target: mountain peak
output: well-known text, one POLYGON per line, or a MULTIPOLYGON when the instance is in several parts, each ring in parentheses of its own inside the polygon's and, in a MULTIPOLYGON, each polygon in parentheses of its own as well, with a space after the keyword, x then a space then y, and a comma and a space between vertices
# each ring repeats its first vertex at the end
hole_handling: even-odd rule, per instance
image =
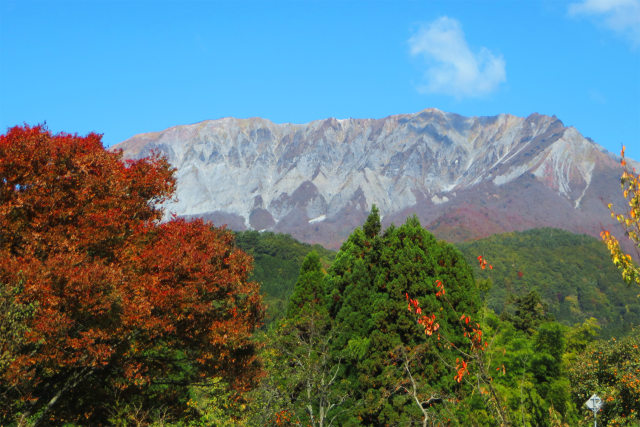
POLYGON ((580 135, 575 128, 565 127, 557 117, 534 113, 525 118, 505 114, 483 117, 468 117, 429 108, 416 113, 389 116, 381 119, 322 119, 303 124, 277 124, 262 118, 226 118, 170 128, 164 131, 138 135, 114 147, 123 151, 125 157, 139 158, 157 149, 177 168, 178 200, 165 207, 179 215, 206 217, 239 229, 252 228, 290 232, 302 240, 336 246, 366 215, 374 203, 387 220, 402 220, 407 214, 417 213, 425 224, 439 224, 444 234, 449 233, 451 219, 444 216, 455 212, 470 229, 463 234, 476 238, 491 231, 508 231, 536 226, 554 226, 580 232, 596 223, 611 224, 605 202, 618 186, 616 163, 601 147, 580 135), (538 200, 535 206, 513 201, 531 196, 538 200), (559 212, 566 217, 546 223, 543 216, 555 217, 559 212), (487 216, 482 224, 477 223, 482 215, 487 216))

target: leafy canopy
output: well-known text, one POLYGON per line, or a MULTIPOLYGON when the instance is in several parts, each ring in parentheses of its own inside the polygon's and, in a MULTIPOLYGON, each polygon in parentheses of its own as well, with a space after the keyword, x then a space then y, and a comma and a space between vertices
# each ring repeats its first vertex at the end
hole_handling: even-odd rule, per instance
MULTIPOLYGON (((640 175, 635 169, 628 166, 625 157, 625 147, 623 146, 621 153, 621 165, 623 169, 621 180, 621 186, 624 198, 627 200, 628 210, 623 213, 616 213, 613 208, 612 204, 609 204, 609 208, 613 217, 623 226, 626 235, 632 242, 636 251, 636 256, 640 258, 640 175)), ((604 231, 600 234, 607 246, 611 255, 614 264, 621 270, 624 280, 628 283, 635 283, 640 286, 640 267, 634 263, 632 256, 623 252, 617 239, 608 231, 604 231)))
POLYGON ((14 127, 0 137, 0 285, 3 305, 13 306, 15 345, 2 348, 0 417, 18 413, 38 420, 76 421, 76 417, 104 424, 109 401, 128 396, 146 396, 141 404, 151 406, 163 404, 162 396, 175 401, 172 407, 178 412, 186 410, 180 403, 189 383, 213 376, 225 377, 237 390, 246 389, 258 372, 250 337, 262 314, 257 285, 248 281, 251 258, 233 247, 233 235, 200 222, 175 220, 159 225, 162 214, 160 204, 172 195, 175 187, 172 168, 159 156, 123 163, 120 152, 106 152, 97 133, 82 137, 66 134, 54 135, 41 126, 14 127))

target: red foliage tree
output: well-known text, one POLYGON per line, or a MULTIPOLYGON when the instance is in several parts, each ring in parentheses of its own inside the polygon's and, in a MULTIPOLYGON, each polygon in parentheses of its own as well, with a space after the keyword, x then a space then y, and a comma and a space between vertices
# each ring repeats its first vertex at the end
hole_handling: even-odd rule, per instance
POLYGON ((175 185, 172 169, 166 161, 156 156, 143 160, 122 162, 121 153, 105 151, 97 134, 82 137, 66 134, 53 135, 41 126, 14 127, 0 137, 0 286, 11 289, 16 306, 33 307, 33 312, 21 318, 25 332, 19 346, 13 345, 0 382, 0 406, 7 416, 12 411, 71 420, 79 413, 91 420, 101 416, 98 409, 111 389, 140 392, 158 382, 184 384, 210 376, 227 377, 239 391, 246 388, 257 369, 249 337, 262 318, 257 284, 247 281, 252 259, 234 248, 231 233, 197 222, 189 223, 176 219, 162 225, 160 204, 172 195, 175 185), (101 402, 93 400, 90 392, 99 390, 101 402), (170 376, 180 370, 177 379, 170 376))
MULTIPOLYGON (((136 331, 135 348, 130 351, 132 361, 145 349, 154 349, 158 352, 173 352, 179 348, 197 366, 200 376, 222 376, 238 390, 246 390, 259 373, 250 339, 252 333, 262 318, 261 298, 256 283, 247 281, 251 265, 251 256, 233 247, 233 234, 226 230, 213 228, 199 220, 192 222, 177 219, 156 227, 149 241, 144 244, 135 244, 131 247, 135 262, 125 289, 128 300, 122 315, 124 331, 136 331)), ((149 380, 159 375, 166 375, 167 364, 161 363, 159 373, 144 379, 149 380)))

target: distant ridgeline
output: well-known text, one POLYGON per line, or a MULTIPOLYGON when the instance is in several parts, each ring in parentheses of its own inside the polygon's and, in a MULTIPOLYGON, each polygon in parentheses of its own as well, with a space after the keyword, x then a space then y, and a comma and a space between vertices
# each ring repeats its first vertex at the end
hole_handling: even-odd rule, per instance
MULTIPOLYGON (((638 289, 625 285, 613 264, 603 243, 593 237, 575 234, 557 229, 544 228, 496 235, 473 242, 458 244, 470 265, 474 266, 476 279, 491 279, 493 284, 484 297, 488 306, 499 314, 505 309, 510 310, 509 298, 526 294, 535 290, 556 320, 569 325, 582 322, 589 317, 595 317, 600 323, 602 336, 618 336, 630 330, 632 326, 640 324, 640 301, 638 289), (492 270, 480 270, 477 260, 480 254, 493 266, 492 270)), ((268 232, 245 231, 236 234, 236 245, 255 257, 253 279, 261 283, 268 309, 266 322, 270 322, 285 312, 287 302, 297 278, 301 264, 307 253, 314 249, 318 252, 325 267, 329 267, 336 253, 319 246, 302 243, 287 235, 268 232)))

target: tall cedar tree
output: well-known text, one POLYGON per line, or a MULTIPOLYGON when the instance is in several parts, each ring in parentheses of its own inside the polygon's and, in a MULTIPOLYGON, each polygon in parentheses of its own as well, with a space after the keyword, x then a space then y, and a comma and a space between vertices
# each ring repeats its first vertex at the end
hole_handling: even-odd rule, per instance
POLYGON ((277 321, 269 332, 269 338, 264 356, 265 363, 271 367, 270 375, 266 378, 256 396, 261 403, 262 419, 251 420, 254 425, 265 425, 273 423, 277 425, 301 425, 317 427, 334 425, 336 417, 342 410, 346 395, 337 384, 340 363, 331 357, 330 346, 333 336, 331 329, 331 320, 328 315, 323 282, 325 274, 318 254, 315 250, 308 253, 303 262, 285 316, 277 321), (287 422, 277 423, 285 415, 289 417, 287 422))
POLYGON ((323 281, 324 275, 319 255, 316 251, 311 251, 304 259, 302 264, 297 282, 295 284, 287 309, 286 317, 293 320, 297 317, 304 316, 306 312, 315 312, 319 310, 323 310, 326 305, 324 300, 325 294, 323 287, 323 281))
POLYGON ((461 348, 468 349, 468 344, 459 325, 459 313, 475 315, 479 303, 472 271, 458 250, 447 242, 438 241, 421 226, 417 218, 410 218, 400 227, 391 226, 382 233, 378 211, 374 207, 364 226, 355 230, 341 248, 326 278, 330 311, 335 323, 336 337, 332 342, 334 357, 343 361, 345 378, 354 392, 352 417, 341 420, 343 424, 401 425, 421 419, 423 415, 409 396, 398 391, 398 385, 405 380, 405 372, 398 358, 401 354, 414 353, 417 347, 421 347, 419 362, 413 372, 414 379, 444 400, 454 399, 462 386, 454 380, 454 369, 457 353, 434 339, 427 342, 424 329, 418 325, 413 314, 407 310, 406 294, 418 299, 424 313, 435 313, 440 324, 440 331, 461 348), (447 303, 436 297, 438 279, 447 289, 447 303))
POLYGON ((187 408, 180 406, 187 384, 214 376, 225 378, 237 390, 247 389, 258 372, 250 336, 261 320, 262 310, 257 284, 247 281, 251 258, 234 247, 231 233, 199 222, 172 221, 159 225, 162 214, 160 204, 172 195, 175 187, 172 167, 159 157, 123 162, 120 153, 105 151, 97 134, 82 137, 66 134, 53 135, 41 126, 14 127, 0 137, 0 286, 14 291, 1 293, 12 297, 14 306, 34 308, 31 314, 19 317, 22 339, 19 346, 3 347, 5 361, 0 379, 0 422, 8 422, 19 412, 37 422, 104 423, 107 416, 104 410, 112 399, 146 395, 145 406, 166 404, 154 394, 154 390, 170 396, 175 416, 187 408))

